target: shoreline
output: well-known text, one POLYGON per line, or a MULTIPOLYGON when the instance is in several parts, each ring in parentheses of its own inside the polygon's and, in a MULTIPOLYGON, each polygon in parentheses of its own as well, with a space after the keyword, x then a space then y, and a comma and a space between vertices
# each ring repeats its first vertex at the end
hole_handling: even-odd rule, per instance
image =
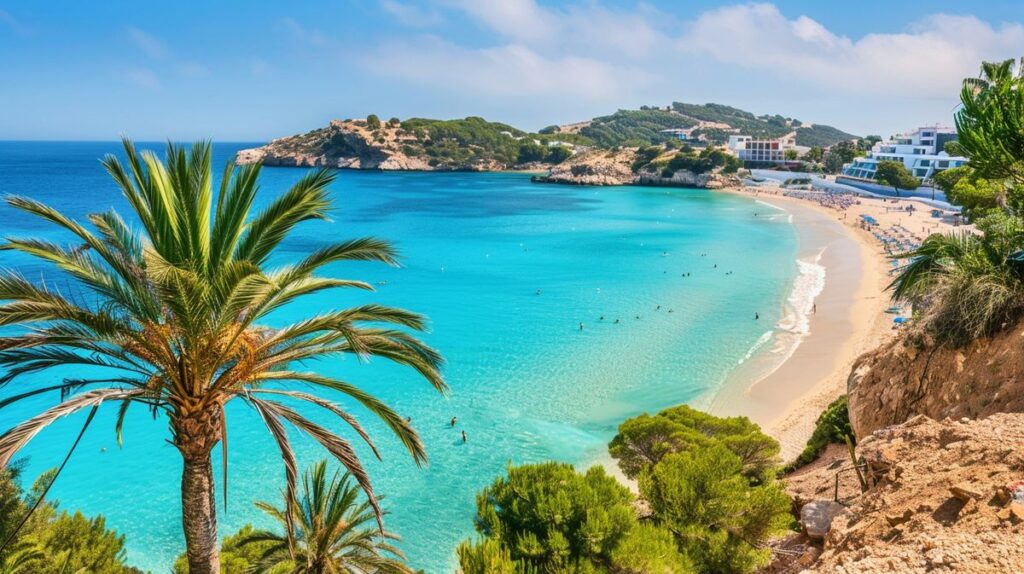
MULTIPOLYGON (((743 195, 790 213, 798 236, 797 259, 812 264, 808 259, 824 268, 824 285, 812 301, 817 311, 807 315, 807 333, 798 335, 795 346, 781 361, 768 350, 761 350, 749 361, 736 367, 708 401, 709 413, 727 416, 746 416, 762 427, 765 433, 779 441, 783 460, 791 460, 801 452, 813 430, 816 419, 829 403, 846 392, 846 380, 857 357, 881 345, 892 334, 890 319, 884 312, 890 303, 885 291, 891 266, 874 236, 856 225, 860 212, 884 209, 882 200, 868 199, 848 211, 837 211, 803 199, 768 193, 759 188, 726 188, 718 191, 743 195)), ((773 339, 792 335, 775 325, 773 339)))

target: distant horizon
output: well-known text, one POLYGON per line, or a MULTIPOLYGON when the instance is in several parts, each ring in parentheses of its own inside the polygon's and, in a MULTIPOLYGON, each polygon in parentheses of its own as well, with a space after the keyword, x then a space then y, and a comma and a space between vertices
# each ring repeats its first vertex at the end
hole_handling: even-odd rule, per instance
POLYGON ((926 5, 869 0, 851 5, 794 0, 754 3, 733 0, 694 0, 683 7, 666 0, 580 0, 564 3, 541 0, 381 0, 345 3, 332 7, 232 1, 181 9, 161 4, 134 5, 124 0, 88 5, 70 0, 0 6, 0 50, 4 55, 5 88, 0 94, 0 139, 7 141, 107 141, 122 133, 144 140, 208 138, 225 141, 260 141, 315 129, 331 119, 369 115, 447 119, 478 116, 531 131, 652 104, 717 102, 760 114, 777 114, 830 125, 850 133, 886 135, 926 123, 951 123, 962 78, 977 75, 981 62, 1020 57, 1024 51, 1024 5, 1007 0, 991 0, 966 6, 951 0, 937 0, 926 5))

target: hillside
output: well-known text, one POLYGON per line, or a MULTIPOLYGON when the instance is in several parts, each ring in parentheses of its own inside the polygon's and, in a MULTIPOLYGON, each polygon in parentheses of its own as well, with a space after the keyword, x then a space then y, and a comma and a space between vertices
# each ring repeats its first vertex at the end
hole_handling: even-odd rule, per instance
POLYGON ((661 130, 683 129, 693 136, 703 135, 711 144, 724 144, 732 133, 762 137, 779 137, 795 133, 797 145, 826 146, 856 137, 827 125, 810 125, 782 116, 756 116, 749 112, 721 104, 694 105, 676 102, 667 108, 644 107, 638 110, 619 110, 612 114, 561 126, 550 126, 537 133, 530 133, 512 126, 475 117, 451 120, 416 118, 401 120, 394 118, 384 122, 374 116, 363 119, 333 120, 328 126, 297 135, 276 139, 264 146, 239 152, 238 163, 262 162, 275 166, 321 166, 352 169, 497 171, 511 169, 544 168, 559 164, 576 152, 623 147, 637 148, 664 143, 673 138, 661 130))
POLYGON ((772 570, 776 573, 785 572, 865 574, 888 572, 911 574, 930 572, 998 573, 1019 572, 1024 559, 1024 490, 1020 479, 1024 461, 1017 447, 1024 438, 1024 415, 1003 413, 980 420, 936 421, 920 415, 902 424, 881 429, 861 441, 856 450, 858 460, 865 462, 867 490, 862 493, 848 456, 838 449, 817 464, 786 478, 787 488, 816 539, 826 530, 822 546, 810 543, 792 568, 772 570), (833 502, 838 488, 839 503, 833 502))
POLYGON ((954 348, 938 344, 928 336, 912 332, 860 357, 854 366, 848 381, 851 423, 858 436, 863 436, 888 425, 899 423, 914 415, 922 414, 934 418, 984 417, 999 412, 1024 412, 1024 357, 1020 350, 1020 342, 1024 334, 1024 321, 991 337, 978 339, 961 348, 954 348))
POLYGON ((416 118, 400 121, 396 117, 384 123, 372 116, 364 120, 333 120, 328 126, 293 136, 277 139, 262 147, 239 151, 236 161, 241 164, 259 161, 271 166, 320 166, 352 169, 498 171, 526 164, 548 165, 560 162, 570 155, 569 147, 558 145, 556 141, 576 141, 579 137, 529 134, 505 124, 487 121, 478 117, 453 120, 439 120, 416 118))
POLYGON ((613 114, 575 123, 542 130, 560 134, 578 134, 603 147, 626 146, 637 147, 663 142, 671 138, 670 134, 660 133, 666 129, 686 129, 691 137, 704 136, 710 143, 725 144, 731 134, 740 134, 766 138, 779 138, 795 132, 797 146, 828 146, 858 137, 827 125, 806 124, 798 120, 777 115, 756 116, 750 112, 726 105, 711 103, 700 105, 674 102, 671 106, 665 108, 644 106, 639 110, 619 110, 613 114))

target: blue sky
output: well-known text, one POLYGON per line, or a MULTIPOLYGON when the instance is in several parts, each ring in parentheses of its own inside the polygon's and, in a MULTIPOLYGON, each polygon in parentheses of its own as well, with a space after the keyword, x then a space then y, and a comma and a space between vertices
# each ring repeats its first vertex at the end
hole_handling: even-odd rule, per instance
POLYGON ((259 141, 316 128, 333 118, 380 116, 460 117, 479 115, 527 129, 580 120, 644 104, 721 102, 761 113, 778 113, 810 122, 828 123, 852 132, 889 134, 923 123, 949 123, 961 77, 975 74, 980 61, 1024 56, 1024 1, 785 1, 751 3, 696 0, 670 2, 497 0, 364 0, 311 2, 225 1, 199 3, 60 0, 32 2, 0 0, 0 139, 115 139, 122 133, 138 139, 196 139, 259 141))

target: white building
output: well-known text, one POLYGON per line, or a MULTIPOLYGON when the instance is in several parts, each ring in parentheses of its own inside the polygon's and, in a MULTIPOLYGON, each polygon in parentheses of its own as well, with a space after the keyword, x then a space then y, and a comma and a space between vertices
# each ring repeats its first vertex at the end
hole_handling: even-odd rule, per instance
POLYGON ((878 162, 888 160, 901 162, 915 176, 923 182, 933 177, 936 172, 967 164, 968 159, 961 156, 951 156, 942 150, 947 142, 956 140, 956 129, 947 127, 932 126, 919 128, 910 133, 897 136, 890 140, 876 143, 867 157, 857 158, 851 163, 844 167, 841 177, 863 180, 874 180, 878 162))
POLYGON ((782 163, 788 161, 785 157, 786 150, 796 150, 795 139, 791 137, 776 139, 758 139, 751 136, 739 135, 730 135, 728 143, 728 149, 744 162, 759 163, 782 163))

